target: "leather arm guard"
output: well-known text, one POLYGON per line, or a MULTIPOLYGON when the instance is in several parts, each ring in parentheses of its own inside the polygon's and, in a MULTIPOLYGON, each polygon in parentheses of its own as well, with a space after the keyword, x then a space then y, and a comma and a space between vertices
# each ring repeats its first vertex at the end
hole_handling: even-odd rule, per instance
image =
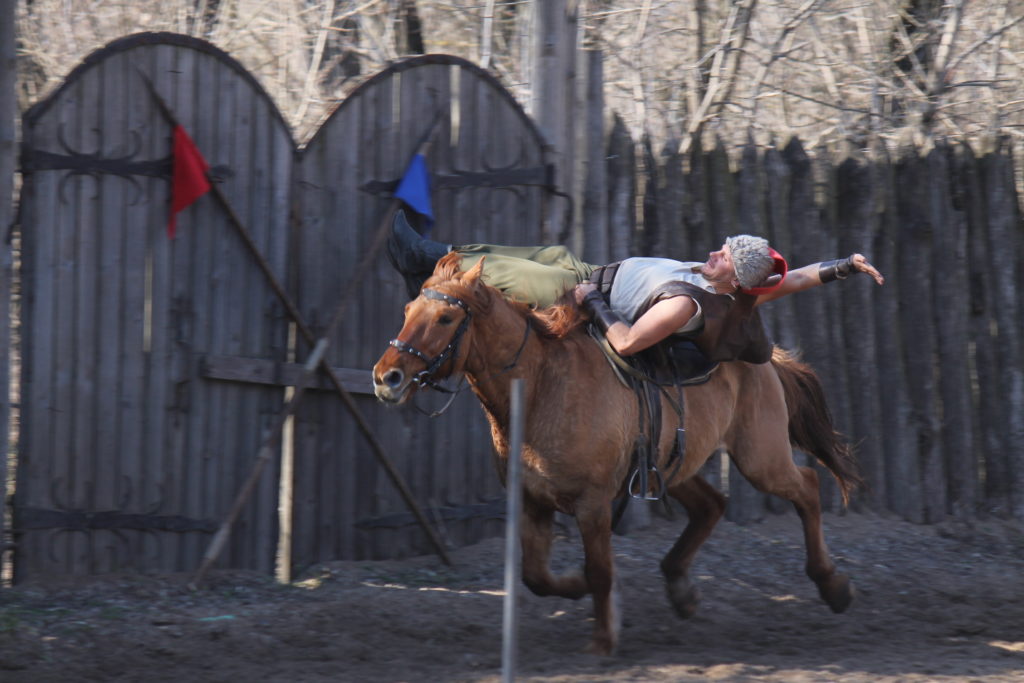
POLYGON ((592 319, 602 332, 606 333, 611 326, 617 322, 623 322, 621 318, 610 309, 604 298, 598 291, 594 290, 585 295, 582 302, 582 308, 590 314, 592 319))
POLYGON ((838 280, 846 279, 850 274, 860 272, 853 268, 852 256, 844 259, 839 259, 821 263, 819 269, 819 277, 822 284, 838 280))

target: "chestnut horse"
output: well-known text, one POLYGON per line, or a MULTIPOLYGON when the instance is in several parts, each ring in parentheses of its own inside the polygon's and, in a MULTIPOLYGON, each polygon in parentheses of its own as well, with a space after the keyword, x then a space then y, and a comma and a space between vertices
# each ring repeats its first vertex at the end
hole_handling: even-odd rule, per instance
MULTIPOLYGON (((523 507, 521 534, 523 582, 535 593, 576 599, 592 594, 595 619, 590 651, 611 654, 617 645, 619 627, 615 595, 611 541, 613 500, 623 492, 639 430, 638 397, 618 380, 599 346, 585 332, 575 305, 556 306, 536 312, 482 282, 483 260, 467 272, 459 272, 460 255, 450 254, 441 260, 418 297, 406 305, 404 326, 372 370, 377 398, 392 405, 402 403, 421 386, 454 374, 464 374, 490 422, 499 475, 504 480, 509 448, 510 379, 524 378, 523 507), (555 576, 549 566, 555 510, 575 516, 585 548, 583 571, 555 576)), ((682 463, 665 484, 666 492, 685 506, 690 521, 661 564, 670 600, 682 618, 694 614, 699 597, 687 574, 695 555, 725 510, 725 497, 699 475, 700 468, 716 449, 724 446, 741 473, 757 488, 792 501, 803 524, 807 556, 806 571, 833 612, 843 612, 854 597, 849 578, 837 572, 826 546, 822 530, 818 477, 813 469, 794 465, 790 441, 818 458, 838 480, 845 499, 859 480, 851 454, 833 429, 819 381, 811 370, 777 348, 771 362, 758 365, 735 361, 721 364, 706 384, 685 388, 687 446, 682 463)), ((677 432, 676 413, 665 409, 659 448, 659 467, 663 472, 677 432)))

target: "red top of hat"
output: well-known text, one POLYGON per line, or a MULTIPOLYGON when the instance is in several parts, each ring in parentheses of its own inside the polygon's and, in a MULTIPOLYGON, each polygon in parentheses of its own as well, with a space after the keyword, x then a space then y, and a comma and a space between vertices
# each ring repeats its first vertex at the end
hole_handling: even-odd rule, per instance
POLYGON ((782 276, 777 281, 770 285, 745 289, 742 289, 743 292, 751 295, 758 296, 771 292, 778 288, 784 280, 788 271, 788 265, 785 259, 773 248, 769 247, 769 253, 773 260, 774 264, 772 275, 778 275, 782 276))

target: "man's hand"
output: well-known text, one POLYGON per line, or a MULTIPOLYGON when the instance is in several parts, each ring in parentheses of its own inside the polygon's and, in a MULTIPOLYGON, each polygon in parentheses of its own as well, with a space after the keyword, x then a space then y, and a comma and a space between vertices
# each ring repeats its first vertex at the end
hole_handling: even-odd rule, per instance
POLYGON ((582 304, 584 298, 590 291, 596 291, 596 285, 586 281, 575 286, 574 291, 574 298, 578 306, 582 304))
POLYGON ((853 267, 856 271, 866 273, 872 277, 879 285, 883 285, 885 280, 881 273, 871 264, 867 260, 861 253, 854 253, 850 258, 853 267))

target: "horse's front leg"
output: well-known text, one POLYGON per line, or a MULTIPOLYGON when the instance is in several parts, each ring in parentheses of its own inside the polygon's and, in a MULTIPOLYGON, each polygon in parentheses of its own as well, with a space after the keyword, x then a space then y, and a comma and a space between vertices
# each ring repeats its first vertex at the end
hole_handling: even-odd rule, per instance
POLYGON ((587 593, 587 580, 581 572, 558 576, 552 574, 549 563, 553 536, 553 526, 554 510, 531 500, 528 496, 524 496, 520 535, 522 552, 522 581, 534 593, 540 596, 552 595, 572 599, 579 599, 587 593))
POLYGON ((666 581, 668 596, 676 611, 683 619, 692 616, 697 609, 700 598, 699 592, 689 579, 689 571, 696 553, 709 536, 724 512, 726 506, 725 497, 697 474, 687 480, 671 484, 668 493, 685 507, 689 520, 685 530, 661 562, 661 569, 666 581))
POLYGON ((609 500, 601 500, 596 504, 577 509, 577 521, 583 541, 585 554, 584 574, 593 600, 595 622, 591 643, 587 650, 595 654, 611 655, 617 647, 620 625, 620 617, 617 590, 615 584, 613 557, 611 543, 611 505, 609 500))

